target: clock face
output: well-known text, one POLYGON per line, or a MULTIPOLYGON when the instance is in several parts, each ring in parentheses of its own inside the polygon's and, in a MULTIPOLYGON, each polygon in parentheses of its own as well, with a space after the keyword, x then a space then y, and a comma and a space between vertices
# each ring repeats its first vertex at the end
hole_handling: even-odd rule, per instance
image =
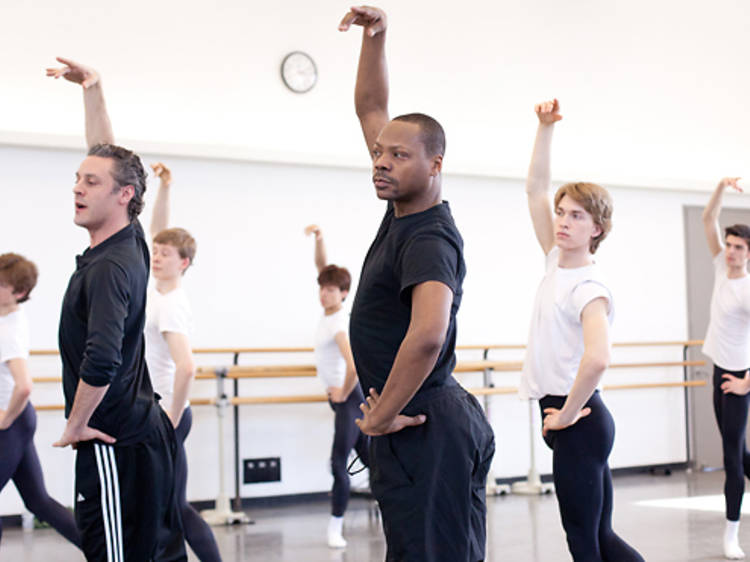
POLYGON ((314 62, 310 56, 305 53, 298 51, 287 54, 281 64, 281 75, 285 85, 294 92, 299 93, 310 91, 317 81, 317 69, 314 62))

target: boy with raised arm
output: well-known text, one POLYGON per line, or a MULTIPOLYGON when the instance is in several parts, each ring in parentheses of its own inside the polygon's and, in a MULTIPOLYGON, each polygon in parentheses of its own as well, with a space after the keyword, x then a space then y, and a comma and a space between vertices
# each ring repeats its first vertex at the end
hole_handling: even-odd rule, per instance
POLYGON ((727 188, 741 191, 736 177, 727 177, 720 181, 705 208, 702 216, 707 243, 713 259, 715 277, 710 310, 710 320, 703 348, 714 364, 713 406, 722 442, 725 483, 724 487, 726 523, 723 539, 724 556, 728 559, 741 559, 745 556, 739 544, 738 534, 741 508, 745 485, 745 476, 750 477, 750 453, 747 449, 745 436, 750 402, 750 297, 750 277, 746 271, 750 253, 750 227, 741 223, 725 228, 725 239, 722 243, 718 219, 721 211, 723 195, 727 188))
POLYGON ((365 400, 358 381, 348 337, 349 318, 343 307, 343 302, 349 293, 351 278, 347 269, 327 263, 325 244, 322 231, 316 224, 305 228, 306 235, 315 235, 314 261, 318 272, 319 298, 324 311, 316 330, 314 351, 317 375, 326 388, 330 407, 335 412, 334 434, 331 452, 331 468, 334 480, 332 491, 331 516, 327 534, 328 545, 332 548, 343 548, 347 544, 343 536, 343 518, 350 496, 350 482, 348 470, 348 457, 353 448, 364 465, 368 465, 369 438, 359 430, 355 422, 362 417, 360 406, 365 400))
POLYGON ((575 562, 613 561, 624 562, 642 562, 644 558, 612 531, 611 525, 613 494, 611 475, 607 462, 614 440, 614 422, 598 391, 601 378, 609 363, 610 353, 609 329, 614 313, 613 298, 592 256, 611 229, 612 201, 608 192, 597 184, 580 182, 563 185, 554 195, 554 208, 549 197, 551 144, 554 124, 562 118, 557 99, 534 106, 539 123, 526 185, 529 209, 536 237, 545 255, 546 272, 537 290, 519 393, 523 399, 538 399, 543 417, 543 436, 553 452, 553 477, 562 521, 570 552, 575 562))
POLYGON ((350 338, 360 383, 368 395, 363 419, 357 421, 362 431, 372 437, 370 464, 372 490, 381 508, 389 561, 476 561, 485 559, 486 514, 484 486, 494 451, 494 435, 478 402, 457 383, 451 374, 455 364, 456 316, 461 300, 464 274, 463 243, 448 206, 441 196, 441 171, 446 139, 441 125, 429 116, 417 113, 388 118, 388 83, 385 56, 386 15, 381 9, 356 6, 344 17, 338 29, 344 31, 354 24, 364 28, 355 93, 355 107, 373 163, 373 181, 378 199, 387 201, 385 216, 364 261, 350 322, 350 338))
POLYGON ((145 361, 143 332, 150 256, 138 216, 142 210, 147 175, 137 154, 116 145, 106 113, 100 78, 95 71, 65 59, 58 59, 65 67, 46 70, 49 75, 83 85, 88 155, 79 167, 74 188, 74 222, 89 232, 90 245, 76 260, 76 271, 72 275, 62 305, 59 335, 67 424, 56 446, 76 447, 75 519, 82 536, 82 548, 88 560, 134 561, 155 560, 186 560, 182 530, 174 492, 174 460, 176 440, 170 419, 157 404, 145 361))
POLYGON ((213 533, 207 523, 186 500, 187 462, 184 444, 192 425, 192 412, 188 400, 189 390, 197 372, 190 341, 193 326, 191 309, 188 297, 182 285, 182 277, 193 262, 196 251, 196 240, 183 228, 169 228, 170 195, 172 179, 171 171, 161 162, 151 167, 160 182, 153 209, 150 230, 152 238, 152 280, 148 292, 145 330, 146 360, 154 389, 161 397, 160 404, 171 420, 177 439, 177 452, 175 468, 175 484, 177 501, 180 508, 185 538, 192 549, 202 562, 216 562, 222 560, 213 533))

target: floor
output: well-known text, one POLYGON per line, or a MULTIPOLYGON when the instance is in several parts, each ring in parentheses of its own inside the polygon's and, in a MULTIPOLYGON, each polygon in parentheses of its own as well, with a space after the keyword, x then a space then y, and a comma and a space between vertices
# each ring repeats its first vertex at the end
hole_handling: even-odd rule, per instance
MULTIPOLYGON (((670 476, 645 474, 615 477, 615 527, 619 534, 639 550, 647 562, 721 560, 721 538, 723 527, 722 499, 723 473, 690 473, 679 471, 670 476)), ((250 516, 257 522, 253 525, 214 528, 225 561, 271 562, 279 561, 332 562, 361 562, 384 560, 384 543, 378 519, 374 517, 369 500, 354 497, 347 512, 345 532, 349 545, 345 550, 329 550, 324 541, 329 507, 323 502, 251 510, 250 516)), ((511 495, 488 498, 488 561, 512 561, 553 562, 569 560, 554 495, 529 497, 511 495)), ((5 529, 0 547, 0 560, 17 562, 53 560, 57 562, 83 561, 82 556, 53 531, 45 529, 30 531, 11 528, 5 529)), ((750 521, 741 531, 741 543, 750 553, 750 521)), ((750 498, 746 498, 745 507, 750 513, 750 498)))

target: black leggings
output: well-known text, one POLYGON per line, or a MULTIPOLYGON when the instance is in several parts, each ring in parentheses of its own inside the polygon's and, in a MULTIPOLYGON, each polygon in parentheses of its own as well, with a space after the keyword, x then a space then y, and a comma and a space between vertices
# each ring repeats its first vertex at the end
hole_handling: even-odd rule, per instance
POLYGON ((713 400, 714 410, 718 426, 722 439, 723 459, 725 471, 725 482, 724 491, 726 506, 726 518, 731 521, 739 521, 740 513, 745 484, 744 479, 746 475, 750 478, 750 455, 745 444, 745 438, 748 415, 748 407, 750 403, 750 395, 724 394, 720 387, 723 381, 722 375, 726 373, 742 379, 747 371, 731 371, 714 365, 714 389, 713 400))
POLYGON ((186 500, 187 463, 184 443, 192 425, 192 411, 188 406, 183 412, 180 422, 175 430, 177 441, 177 455, 175 465, 175 482, 177 497, 179 503, 185 538, 193 551, 202 562, 213 562, 221 560, 217 544, 210 527, 200 515, 186 500))
MULTIPOLYGON (((595 562, 604 561, 616 562, 644 561, 639 553, 622 540, 612 529, 613 490, 610 470, 607 462, 614 440, 614 423, 611 415, 596 391, 586 405, 591 408, 591 413, 571 426, 562 430, 548 432, 545 441, 553 451, 553 477, 563 526, 565 530, 569 549, 575 562, 595 562)), ((545 408, 562 408, 566 397, 549 395, 539 399, 542 416, 545 408)))
POLYGON ((334 481, 332 491, 332 515, 338 517, 343 516, 348 503, 350 492, 350 481, 347 466, 350 450, 355 449, 361 461, 365 466, 369 466, 369 438, 361 432, 354 420, 364 417, 359 407, 364 400, 363 393, 358 383, 345 402, 339 403, 328 402, 335 413, 335 429, 331 454, 331 465, 334 481))
MULTIPOLYGON (((72 513, 48 495, 44 483, 43 475, 33 440, 36 427, 36 412, 29 402, 23 411, 8 429, 0 431, 0 491, 12 479, 27 509, 41 521, 46 521, 69 541, 80 548, 80 536, 72 513)), ((2 527, 0 523, 0 539, 2 535, 2 527)))

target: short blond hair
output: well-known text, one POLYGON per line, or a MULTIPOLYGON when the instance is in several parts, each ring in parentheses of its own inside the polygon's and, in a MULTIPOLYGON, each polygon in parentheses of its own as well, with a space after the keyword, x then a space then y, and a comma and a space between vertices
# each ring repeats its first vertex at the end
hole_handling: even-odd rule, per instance
POLYGON ((159 244, 169 245, 177 249, 181 259, 188 258, 191 266, 197 250, 197 245, 195 240, 189 232, 181 228, 169 228, 159 232, 153 237, 153 242, 159 244))
POLYGON ((584 208, 592 216, 593 222, 602 230, 599 235, 591 239, 589 247, 591 254, 595 253, 600 243, 606 238, 612 227, 613 204, 611 196, 607 190, 598 184, 583 182, 567 183, 560 187, 555 195, 554 201, 555 209, 559 206, 561 200, 566 195, 584 208))

